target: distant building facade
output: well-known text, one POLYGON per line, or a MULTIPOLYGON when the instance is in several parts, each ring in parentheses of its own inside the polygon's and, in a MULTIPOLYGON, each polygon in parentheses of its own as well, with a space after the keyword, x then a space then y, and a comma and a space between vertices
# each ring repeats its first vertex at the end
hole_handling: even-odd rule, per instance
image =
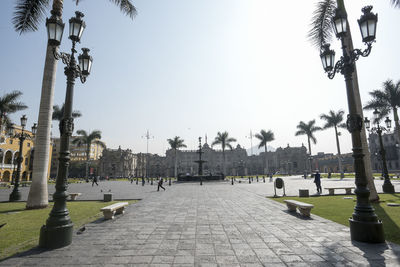
MULTIPOLYGON (((317 155, 313 156, 313 170, 317 170, 317 169, 321 172, 328 173, 330 172, 335 173, 339 173, 339 166, 338 155, 334 155, 333 153, 327 153, 319 152, 317 155)), ((345 173, 348 172, 354 172, 354 159, 352 155, 352 153, 344 153, 346 154, 341 154, 341 158, 343 170, 345 173)))
MULTIPOLYGON (((400 160, 399 149, 400 149, 398 140, 396 133, 389 133, 387 134, 382 134, 383 148, 384 146, 385 151, 387 166, 389 172, 400 172, 400 160)), ((382 172, 382 159, 380 153, 380 148, 379 139, 377 134, 369 134, 369 138, 368 138, 371 157, 372 168, 374 172, 378 173, 382 172)))
POLYGON ((102 151, 102 155, 99 160, 98 169, 98 175, 102 177, 117 178, 126 178, 135 176, 135 170, 137 166, 137 159, 136 155, 132 153, 132 150, 128 149, 122 150, 120 146, 118 149, 111 149, 107 148, 102 151))
MULTIPOLYGON (((15 138, 11 136, 6 132, 5 127, 1 127, 0 132, 0 181, 5 182, 11 182, 14 178, 16 173, 17 165, 17 159, 19 155, 19 147, 20 143, 19 138, 15 138)), ((23 160, 21 166, 20 181, 30 181, 32 178, 33 156, 34 152, 34 139, 31 131, 24 129, 24 133, 29 135, 31 138, 25 139, 23 146, 23 160)), ((14 129, 14 133, 21 133, 22 127, 17 125, 13 125, 14 129)), ((51 158, 51 152, 50 155, 51 158)))
MULTIPOLYGON (((226 171, 225 175, 259 175, 279 172, 283 174, 302 174, 307 168, 307 150, 304 146, 298 147, 292 147, 288 146, 284 148, 279 148, 273 152, 267 152, 266 157, 264 151, 258 155, 248 156, 246 150, 238 144, 234 149, 225 151, 225 165, 226 171)), ((149 176, 155 176, 159 175, 166 176, 174 176, 175 152, 173 149, 167 149, 165 157, 155 155, 147 157, 148 161, 148 165, 144 164, 141 169, 147 169, 149 176)), ((203 166, 203 174, 219 174, 223 172, 223 155, 222 150, 218 150, 211 148, 206 142, 202 147, 202 160, 206 160, 203 166)), ((199 158, 198 150, 177 150, 177 166, 178 174, 189 175, 194 175, 198 173, 198 165, 196 162, 199 158)))
MULTIPOLYGON (((58 165, 58 161, 60 150, 60 138, 52 138, 52 154, 50 172, 50 177, 55 178, 57 175, 58 165)), ((86 162, 86 145, 79 146, 70 142, 70 148, 69 146, 70 154, 70 160, 73 165, 73 163, 82 162, 82 163, 86 162)), ((96 172, 92 169, 96 169, 98 165, 98 161, 103 153, 103 147, 95 143, 91 143, 89 159, 90 163, 89 164, 91 172, 96 172)), ((70 140, 73 140, 79 136, 72 136, 70 140)))

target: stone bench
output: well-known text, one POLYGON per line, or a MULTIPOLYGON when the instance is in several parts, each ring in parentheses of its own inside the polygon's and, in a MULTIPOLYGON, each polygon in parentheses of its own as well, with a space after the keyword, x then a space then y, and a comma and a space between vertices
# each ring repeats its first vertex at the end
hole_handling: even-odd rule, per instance
POLYGON ((69 193, 70 199, 72 201, 76 200, 77 198, 77 197, 81 195, 81 193, 69 193))
POLYGON ((296 211, 296 208, 298 208, 300 213, 304 216, 309 217, 310 217, 310 212, 313 207, 315 207, 311 204, 305 203, 299 201, 293 200, 284 200, 290 212, 291 211, 296 211))
POLYGON ((102 209, 99 210, 102 211, 105 219, 114 219, 114 215, 117 214, 122 214, 124 213, 124 209, 128 204, 128 202, 120 202, 113 204, 102 208, 102 209))
POLYGON ((335 188, 336 189, 345 189, 346 193, 347 194, 351 194, 351 190, 356 188, 353 186, 349 186, 347 187, 325 187, 325 189, 329 191, 329 195, 334 195, 335 188))

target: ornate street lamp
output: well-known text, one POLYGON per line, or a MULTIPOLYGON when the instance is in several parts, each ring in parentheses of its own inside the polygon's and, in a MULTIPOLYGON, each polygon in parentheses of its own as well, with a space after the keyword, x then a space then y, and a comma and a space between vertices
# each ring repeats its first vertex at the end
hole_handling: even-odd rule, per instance
POLYGON ((377 16, 371 12, 373 6, 367 6, 362 9, 363 14, 358 21, 360 27, 363 40, 367 47, 363 52, 359 49, 349 50, 346 45, 345 39, 347 35, 348 26, 346 13, 342 9, 338 8, 332 22, 337 38, 341 40, 343 54, 338 62, 334 65, 334 51, 329 48, 329 44, 324 45, 320 55, 323 67, 329 78, 333 79, 336 73, 339 72, 344 75, 346 86, 349 110, 349 114, 347 120, 347 128, 351 134, 352 138, 356 188, 355 193, 357 197, 357 203, 351 218, 349 218, 351 238, 353 240, 364 242, 378 243, 385 242, 382 222, 378 218, 369 200, 369 190, 367 186, 367 180, 365 167, 363 159, 364 155, 361 140, 361 132, 363 125, 363 120, 361 115, 357 110, 357 106, 352 77, 356 62, 360 56, 366 57, 371 53, 372 44, 375 40, 377 16))
POLYGON ((79 42, 86 24, 82 19, 83 13, 77 11, 75 16, 69 20, 69 38, 72 42, 71 54, 65 53, 57 53, 56 48, 61 42, 62 34, 62 30, 61 23, 48 18, 46 25, 48 30, 49 44, 53 44, 53 53, 56 60, 61 59, 66 66, 64 72, 67 78, 67 82, 64 113, 59 125, 60 133, 60 151, 59 164, 56 182, 56 190, 53 195, 54 205, 50 213, 45 225, 42 226, 40 233, 39 246, 49 248, 58 248, 66 246, 72 242, 73 226, 66 204, 66 200, 68 196, 67 187, 68 170, 70 158, 70 153, 69 149, 70 139, 74 128, 72 115, 73 103, 73 95, 75 80, 78 76, 83 84, 91 71, 92 61, 92 57, 88 55, 89 49, 85 48, 82 49, 83 53, 78 56, 79 67, 75 58, 75 45, 79 42))
POLYGON ((15 176, 14 185, 13 191, 11 193, 9 197, 9 201, 12 202, 21 200, 21 194, 19 190, 19 183, 21 171, 21 165, 23 161, 23 144, 25 140, 25 139, 29 139, 33 138, 28 134, 24 132, 25 127, 27 122, 27 118, 26 115, 23 115, 20 120, 21 122, 21 133, 15 133, 14 135, 14 129, 10 126, 9 132, 10 138, 18 138, 19 140, 19 149, 18 156, 16 160, 17 168, 15 176))
POLYGON ((364 121, 366 129, 372 133, 377 133, 378 135, 380 147, 380 153, 382 161, 382 166, 384 179, 384 183, 382 187, 384 193, 395 193, 394 187, 391 182, 389 176, 387 166, 386 158, 386 154, 383 143, 382 136, 382 131, 389 131, 391 127, 391 120, 387 116, 385 121, 386 127, 381 127, 379 122, 380 120, 380 113, 376 108, 374 112, 373 111, 374 117, 373 124, 376 124, 376 127, 374 127, 370 128, 370 122, 367 117, 366 117, 364 121))

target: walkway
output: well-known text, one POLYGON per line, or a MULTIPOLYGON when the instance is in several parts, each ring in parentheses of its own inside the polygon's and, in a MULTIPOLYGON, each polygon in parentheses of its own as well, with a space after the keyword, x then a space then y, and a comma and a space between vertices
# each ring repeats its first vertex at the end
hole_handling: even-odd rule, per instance
POLYGON ((157 192, 150 190, 141 201, 128 207, 125 214, 112 221, 100 221, 86 225, 86 231, 81 235, 74 235, 73 243, 67 247, 51 251, 34 249, 22 255, 0 262, 0 266, 24 266, 31 265, 44 266, 75 265, 96 266, 313 266, 400 266, 400 246, 392 244, 371 245, 350 241, 348 228, 313 215, 309 220, 288 213, 285 206, 261 196, 242 186, 232 186, 226 183, 204 183, 202 187, 197 184, 183 184, 167 187, 166 191, 157 192))

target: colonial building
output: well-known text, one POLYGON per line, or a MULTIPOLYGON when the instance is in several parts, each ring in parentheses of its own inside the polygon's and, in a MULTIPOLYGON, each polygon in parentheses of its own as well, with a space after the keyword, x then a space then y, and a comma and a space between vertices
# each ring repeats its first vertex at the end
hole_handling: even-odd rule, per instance
MULTIPOLYGON (((292 147, 288 146, 284 148, 279 148, 274 152, 267 152, 267 156, 264 151, 258 155, 248 156, 246 150, 238 144, 234 149, 225 151, 225 165, 226 171, 225 175, 253 175, 280 172, 286 174, 302 174, 307 167, 307 151, 305 147, 292 147)), ((203 174, 218 174, 223 172, 223 155, 222 150, 218 150, 211 148, 206 142, 202 148, 203 154, 201 159, 206 161, 203 165, 203 174)), ((196 162, 199 158, 198 150, 177 150, 177 165, 178 173, 192 175, 197 174, 198 166, 196 162)), ((172 148, 166 151, 165 163, 167 176, 174 176, 175 152, 172 148)))
MULTIPOLYGON (((397 141, 397 137, 396 133, 390 133, 386 134, 382 134, 383 148, 384 146, 385 151, 387 166, 389 172, 400 172, 399 142, 397 141)), ((373 171, 378 173, 382 171, 382 159, 380 153, 380 148, 379 139, 377 134, 369 134, 369 147, 371 155, 372 167, 373 171)))
POLYGON ((99 160, 98 171, 98 175, 102 177, 116 178, 129 177, 135 176, 135 170, 137 166, 137 159, 136 155, 134 155, 130 149, 123 150, 120 146, 118 149, 110 149, 108 148, 103 150, 103 153, 99 160))
MULTIPOLYGON (((57 174, 58 166, 58 161, 60 150, 60 138, 52 138, 52 156, 50 172, 50 177, 55 178, 57 174)), ((86 145, 79 146, 70 142, 70 159, 73 166, 75 162, 82 162, 82 164, 86 162, 86 145)), ((99 159, 103 152, 103 148, 99 145, 95 143, 92 143, 90 149, 90 153, 89 157, 91 172, 94 172, 93 169, 97 168, 99 159)), ((76 136, 72 136, 71 140, 78 137, 76 136)), ((84 171, 83 174, 84 176, 84 171)))
MULTIPOLYGON (((319 152, 317 155, 313 156, 313 170, 317 169, 321 172, 328 173, 328 172, 339 173, 339 167, 338 156, 333 154, 334 153, 327 153, 319 152)), ((352 157, 352 153, 346 153, 341 155, 342 165, 344 173, 345 172, 354 172, 354 158, 352 157)))
MULTIPOLYGON (((14 177, 16 173, 17 165, 17 159, 19 155, 19 147, 20 143, 19 138, 15 138, 6 133, 5 129, 1 129, 0 134, 0 181, 6 182, 10 182, 14 177)), ((30 136, 30 138, 25 139, 23 146, 23 160, 21 166, 21 172, 20 177, 21 181, 31 181, 33 161, 34 143, 32 132, 28 130, 24 129, 24 133, 30 136)), ((20 134, 22 129, 21 126, 13 125, 14 129, 14 134, 20 134)))

